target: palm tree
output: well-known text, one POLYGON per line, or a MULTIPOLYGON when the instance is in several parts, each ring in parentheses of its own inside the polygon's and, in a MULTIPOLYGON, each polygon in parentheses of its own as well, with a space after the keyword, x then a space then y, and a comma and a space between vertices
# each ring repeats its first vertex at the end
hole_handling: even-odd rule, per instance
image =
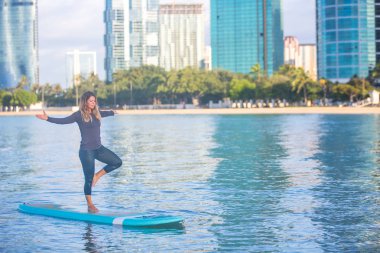
POLYGON ((286 65, 282 65, 279 69, 277 73, 282 75, 287 76, 290 78, 293 76, 295 71, 296 71, 296 67, 295 67, 292 65, 284 64, 286 65))
POLYGON ((323 102, 325 106, 326 103, 327 91, 328 83, 327 79, 323 78, 320 78, 318 82, 319 84, 322 88, 324 94, 323 95, 323 102))
POLYGON ((24 74, 21 78, 19 83, 17 84, 16 89, 23 89, 28 86, 28 80, 26 76, 24 74))
POLYGON ((55 84, 53 87, 53 92, 55 95, 55 97, 58 97, 63 91, 63 90, 60 84, 55 84))
POLYGON ((250 71, 249 75, 250 74, 252 75, 254 80, 260 80, 262 72, 261 67, 259 63, 258 63, 254 65, 253 65, 250 70, 250 71))
POLYGON ((304 102, 306 106, 308 100, 307 97, 307 88, 308 84, 312 83, 312 81, 310 77, 305 72, 303 68, 299 67, 300 68, 296 68, 293 74, 293 79, 292 83, 293 91, 297 91, 296 92, 298 95, 301 91, 302 89, 304 97, 304 102))

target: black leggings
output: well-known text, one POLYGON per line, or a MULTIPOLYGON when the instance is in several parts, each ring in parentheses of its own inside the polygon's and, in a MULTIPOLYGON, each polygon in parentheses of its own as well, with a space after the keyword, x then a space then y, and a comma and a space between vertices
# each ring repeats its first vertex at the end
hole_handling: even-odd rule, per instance
POLYGON ((107 164, 103 169, 108 173, 118 168, 122 165, 122 160, 114 153, 108 149, 102 146, 95 150, 86 150, 80 149, 79 155, 82 165, 85 178, 84 191, 84 195, 91 195, 92 183, 95 171, 95 159, 107 164))

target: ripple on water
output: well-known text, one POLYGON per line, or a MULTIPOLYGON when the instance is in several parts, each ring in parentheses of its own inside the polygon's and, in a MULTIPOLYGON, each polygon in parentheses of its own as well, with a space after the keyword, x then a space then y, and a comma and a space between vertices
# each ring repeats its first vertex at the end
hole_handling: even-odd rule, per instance
MULTIPOLYGON (((170 115, 121 116, 104 119, 102 123, 102 143, 118 154, 123 160, 123 166, 100 180, 93 192, 93 200, 102 211, 155 212, 182 216, 185 220, 183 229, 131 229, 30 215, 17 212, 17 206, 22 202, 54 203, 80 211, 86 211, 83 194, 83 174, 78 156, 79 132, 76 125, 60 126, 37 120, 33 117, 0 117, 0 171, 0 198, 2 205, 0 213, 0 251, 37 252, 187 252, 379 252, 380 183, 379 170, 380 118, 375 115, 270 115, 222 116, 170 115)), ((97 163, 95 168, 100 169, 103 164, 97 163)))

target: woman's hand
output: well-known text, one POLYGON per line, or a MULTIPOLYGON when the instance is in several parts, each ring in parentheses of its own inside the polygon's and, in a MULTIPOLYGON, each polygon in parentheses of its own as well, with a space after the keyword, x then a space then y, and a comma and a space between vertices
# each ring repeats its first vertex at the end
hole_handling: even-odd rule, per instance
POLYGON ((40 119, 43 120, 47 120, 48 118, 48 116, 44 110, 43 109, 43 114, 36 114, 35 116, 40 119))

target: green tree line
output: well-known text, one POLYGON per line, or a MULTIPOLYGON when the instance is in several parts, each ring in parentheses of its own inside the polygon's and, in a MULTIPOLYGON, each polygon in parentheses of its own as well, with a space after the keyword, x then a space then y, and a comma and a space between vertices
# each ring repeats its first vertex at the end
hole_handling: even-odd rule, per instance
POLYGON ((76 104, 78 97, 85 91, 93 91, 97 96, 101 106, 128 105, 163 104, 191 103, 202 106, 207 104, 211 100, 216 101, 228 98, 232 100, 257 100, 284 99, 291 103, 313 101, 330 99, 334 101, 352 102, 366 98, 369 92, 375 88, 369 82, 380 77, 380 66, 377 66, 369 77, 365 79, 354 76, 346 84, 334 83, 326 79, 314 80, 302 69, 287 65, 282 66, 277 72, 270 77, 266 76, 260 65, 255 64, 248 74, 233 73, 225 70, 219 70, 207 71, 190 67, 180 70, 165 71, 163 68, 155 66, 144 66, 116 72, 113 76, 112 84, 107 84, 95 75, 91 75, 87 78, 79 77, 75 87, 63 89, 60 84, 35 84, 25 90, 27 80, 23 77, 16 88, 8 90, 0 90, 0 106, 18 106, 25 109, 37 101, 42 101, 48 106, 72 106, 76 104))
POLYGON ((33 92, 27 90, 28 82, 26 78, 27 77, 22 77, 20 81, 14 89, 8 90, 0 90, 0 109, 3 107, 14 108, 18 107, 22 109, 26 109, 27 108, 32 104, 36 103, 37 101, 37 95, 33 92))

